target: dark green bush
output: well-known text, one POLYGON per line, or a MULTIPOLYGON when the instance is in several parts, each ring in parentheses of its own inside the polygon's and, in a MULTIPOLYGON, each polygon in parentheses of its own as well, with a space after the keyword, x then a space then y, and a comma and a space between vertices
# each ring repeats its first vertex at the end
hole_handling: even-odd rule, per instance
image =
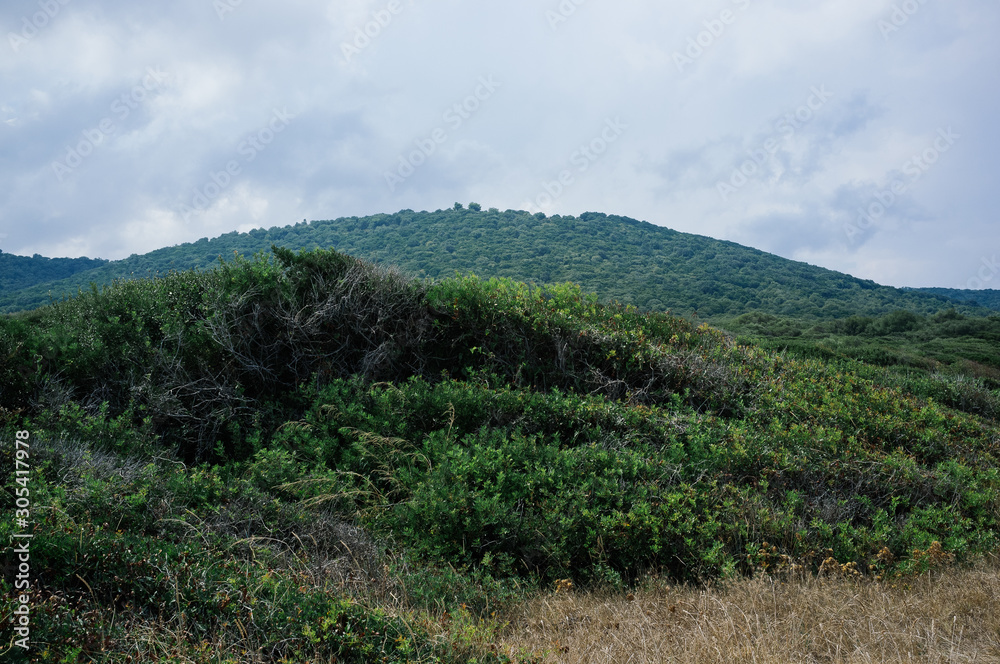
MULTIPOLYGON (((924 570, 931 561, 970 558, 1000 545, 1000 449, 995 392, 985 377, 968 379, 958 369, 929 368, 914 347, 954 353, 956 340, 922 339, 939 326, 964 322, 897 315, 864 324, 898 331, 888 340, 799 327, 796 338, 769 337, 769 351, 672 316, 601 303, 572 284, 538 288, 508 281, 458 277, 435 283, 416 282, 334 251, 234 259, 214 272, 175 274, 153 281, 120 283, 24 316, 0 320, 0 423, 29 430, 40 442, 33 478, 45 518, 38 522, 42 634, 69 661, 93 656, 103 645, 124 639, 112 617, 123 613, 215 642, 246 642, 237 626, 253 622, 270 657, 456 661, 464 657, 375 607, 351 599, 346 579, 336 588, 316 581, 315 570, 350 563, 372 585, 393 571, 403 577, 390 591, 416 610, 486 612, 557 578, 624 587, 649 569, 683 582, 800 564, 815 570, 830 558, 880 575, 924 570)), ((990 355, 990 326, 960 356, 990 355)), ((742 323, 776 331, 794 326, 756 315, 742 323)), ((0 509, 12 507, 14 483, 7 479, 0 509)), ((0 461, 13 468, 13 447, 2 445, 0 461)), ((0 538, 13 532, 10 521, 0 523, 0 538)))

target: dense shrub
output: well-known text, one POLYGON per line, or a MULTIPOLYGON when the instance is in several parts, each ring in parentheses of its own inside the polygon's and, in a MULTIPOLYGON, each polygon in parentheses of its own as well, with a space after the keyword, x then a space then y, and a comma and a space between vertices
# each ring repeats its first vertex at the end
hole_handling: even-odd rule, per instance
MULTIPOLYGON (((274 254, 224 263, 218 270, 121 283, 23 316, 0 319, 0 425, 29 430, 40 444, 32 474, 33 500, 44 507, 36 524, 40 638, 66 661, 86 661, 155 625, 188 636, 187 657, 208 643, 251 646, 261 662, 336 657, 341 661, 503 661, 481 643, 497 629, 491 613, 526 588, 571 583, 627 586, 648 569, 680 582, 780 569, 847 570, 880 576, 918 572, 941 560, 963 561, 1000 545, 1000 439, 996 392, 984 378, 908 365, 908 352, 864 338, 769 337, 776 350, 736 343, 724 333, 679 318, 601 303, 572 284, 538 288, 505 280, 457 277, 434 283, 416 282, 334 251, 274 254), (445 626, 459 636, 433 639, 421 625, 445 626)), ((917 336, 956 319, 918 321, 899 314, 885 324, 917 336)), ((8 475, 0 509, 12 508, 15 484, 8 475)), ((757 315, 743 322, 779 330, 781 322, 757 315)), ((143 657, 167 659, 147 637, 143 657)), ((13 468, 13 449, 3 445, 0 461, 13 468)), ((0 537, 13 533, 10 520, 0 523, 0 537)))

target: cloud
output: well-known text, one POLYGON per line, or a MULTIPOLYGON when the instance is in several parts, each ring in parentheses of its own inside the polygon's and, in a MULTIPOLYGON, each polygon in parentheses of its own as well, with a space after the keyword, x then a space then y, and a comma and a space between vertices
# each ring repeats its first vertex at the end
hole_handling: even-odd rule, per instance
MULTIPOLYGON (((550 204, 548 212, 571 214, 598 209, 740 242, 889 283, 954 283, 997 238, 990 187, 1000 156, 999 98, 986 79, 1000 62, 1000 7, 984 0, 954 6, 928 2, 886 39, 878 24, 892 13, 892 2, 754 0, 640 5, 589 0, 568 11, 554 0, 419 3, 408 0, 290 1, 281 5, 225 1, 231 12, 197 0, 144 4, 113 0, 73 0, 16 48, 0 42, 0 179, 0 238, 4 252, 117 257, 235 229, 401 209, 435 209, 468 199, 506 209, 534 200, 609 118, 623 117, 629 130, 550 204), (843 227, 901 172, 902 165, 949 125, 966 138, 907 189, 863 237, 848 238, 843 227), (439 127, 449 133, 405 183, 391 191, 384 176, 439 127), (493 77, 503 85, 455 128, 442 117, 473 93, 481 77, 493 77), (703 52, 681 73, 673 56, 700 39, 703 52), (281 133, 260 136, 278 109, 295 116, 281 133), (151 69, 166 73, 162 82, 129 101, 151 69), (53 163, 73 161, 72 152, 88 151, 61 179, 53 163), (833 95, 817 106, 814 89, 824 86, 833 95), (185 217, 198 191, 208 203, 185 217), (254 136, 268 143, 240 152, 254 136), (948 251, 941 253, 942 228, 947 228, 948 251), (114 127, 96 140, 106 118, 114 127), (720 181, 735 189, 723 197, 720 181)), ((36 4, 10 3, 0 8, 1 34, 19 33, 36 4)))

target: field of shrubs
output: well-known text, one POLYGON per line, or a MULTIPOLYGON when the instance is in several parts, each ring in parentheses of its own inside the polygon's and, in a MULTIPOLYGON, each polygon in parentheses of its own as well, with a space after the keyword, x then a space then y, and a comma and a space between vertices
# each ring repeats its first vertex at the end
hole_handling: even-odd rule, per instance
MULTIPOLYGON (((420 282, 333 251, 293 252, 275 248, 272 253, 225 262, 216 269, 121 283, 30 312, 0 318, 0 417, 4 515, 15 510, 14 432, 31 432, 32 650, 8 652, 36 662, 540 662, 561 651, 510 637, 526 604, 551 591, 632 594, 651 581, 702 589, 743 579, 830 577, 861 584, 893 584, 976 563, 1000 545, 1000 393, 984 384, 971 391, 962 375, 911 378, 850 358, 811 359, 745 344, 703 324, 622 305, 605 305, 571 284, 543 287, 471 276, 420 282)), ((0 652, 11 643, 14 566, 6 566, 0 652)), ((0 538, 10 542, 17 525, 3 517, 0 538)))

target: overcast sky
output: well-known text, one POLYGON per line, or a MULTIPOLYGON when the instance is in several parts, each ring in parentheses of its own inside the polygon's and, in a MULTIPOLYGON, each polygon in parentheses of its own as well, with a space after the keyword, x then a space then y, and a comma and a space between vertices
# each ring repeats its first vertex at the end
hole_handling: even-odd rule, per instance
POLYGON ((1000 8, 995 0, 727 0, 641 2, 601 0, 182 0, 143 3, 108 0, 4 0, 0 9, 0 249, 9 253, 116 258, 237 230, 405 209, 432 210, 462 203, 576 215, 589 210, 619 214, 680 230, 733 241, 892 286, 1000 287, 1000 229, 996 200, 1000 158, 1000 8))

